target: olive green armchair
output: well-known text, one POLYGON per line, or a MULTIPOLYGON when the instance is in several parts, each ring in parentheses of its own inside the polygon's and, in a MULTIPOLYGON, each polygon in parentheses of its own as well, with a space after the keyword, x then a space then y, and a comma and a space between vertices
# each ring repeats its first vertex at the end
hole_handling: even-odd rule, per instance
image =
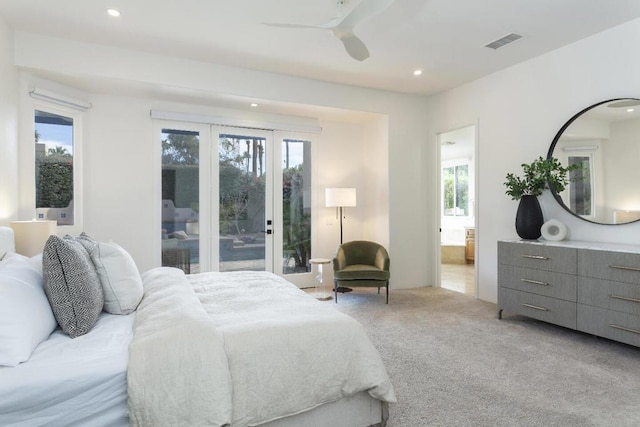
POLYGON ((334 290, 336 303, 337 303, 338 287, 344 287, 350 288, 357 287, 377 287, 380 294, 380 287, 386 287, 386 302, 388 305, 390 269, 390 260, 387 250, 381 245, 375 242, 367 241, 351 241, 343 244, 339 247, 333 260, 334 280, 334 290))

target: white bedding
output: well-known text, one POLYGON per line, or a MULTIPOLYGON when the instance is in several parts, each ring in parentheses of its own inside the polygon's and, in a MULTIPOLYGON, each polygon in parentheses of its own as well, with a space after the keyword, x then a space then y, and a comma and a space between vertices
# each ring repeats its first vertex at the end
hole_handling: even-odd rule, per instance
POLYGON ((0 367, 0 426, 43 426, 105 426, 128 425, 126 378, 128 347, 131 339, 134 315, 120 316, 102 313, 95 327, 86 335, 72 339, 58 329, 44 342, 38 346, 28 361, 15 367, 0 367))
POLYGON ((217 332, 215 326, 199 302, 182 270, 174 268, 156 268, 143 274, 144 296, 137 309, 134 327, 134 335, 129 348, 129 362, 127 375, 129 415, 131 426, 221 426, 229 423, 231 416, 231 382, 221 337, 217 332))
POLYGON ((0 426, 101 426, 152 425, 183 424, 187 420, 214 418, 235 427, 256 425, 303 412, 364 390, 372 396, 385 402, 395 402, 394 392, 378 354, 359 323, 334 309, 331 305, 317 301, 283 279, 268 273, 243 272, 231 273, 209 273, 187 276, 177 269, 158 268, 143 275, 156 284, 145 283, 145 297, 136 314, 125 316, 102 313, 95 327, 86 335, 72 339, 58 330, 36 348, 29 361, 14 367, 0 367, 0 426), (144 412, 155 408, 162 423, 149 423, 144 412), (132 379, 142 371, 143 388, 132 388, 132 379), (154 399, 154 405, 134 404, 141 397, 154 399), (215 353, 219 359, 213 364, 210 356, 215 353), (216 339, 201 340, 202 334, 216 339), (134 320, 138 334, 133 337, 134 320))
POLYGON ((367 390, 371 396, 387 402, 395 402, 395 395, 382 362, 377 351, 367 336, 361 324, 352 318, 339 312, 330 304, 323 303, 311 297, 283 278, 265 272, 229 272, 225 273, 207 273, 187 276, 198 296, 223 338, 233 384, 233 426, 255 425, 298 413, 367 390))
POLYGON ((303 412, 363 391, 384 402, 395 402, 395 395, 380 357, 360 323, 315 299, 280 277, 264 272, 207 273, 185 276, 179 269, 159 268, 143 274, 145 295, 138 309, 130 351, 128 381, 130 421, 132 425, 172 425, 172 421, 189 420, 195 425, 230 425, 234 427, 254 426, 303 412))

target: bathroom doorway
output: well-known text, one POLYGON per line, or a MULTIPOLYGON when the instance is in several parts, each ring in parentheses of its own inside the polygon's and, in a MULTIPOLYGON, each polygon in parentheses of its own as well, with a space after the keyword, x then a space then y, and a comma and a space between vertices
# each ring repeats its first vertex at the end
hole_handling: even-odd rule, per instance
POLYGON ((440 287, 473 296, 477 296, 477 290, 475 277, 476 195, 476 175, 475 171, 476 159, 476 126, 473 125, 439 134, 440 168, 440 287))

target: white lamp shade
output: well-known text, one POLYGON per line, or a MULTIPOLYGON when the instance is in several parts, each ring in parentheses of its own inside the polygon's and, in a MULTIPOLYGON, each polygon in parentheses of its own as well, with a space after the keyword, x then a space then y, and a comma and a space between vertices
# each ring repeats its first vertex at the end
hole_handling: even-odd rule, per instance
POLYGON ((45 244, 50 235, 55 235, 57 231, 57 221, 12 221, 9 226, 14 230, 16 252, 23 255, 31 257, 42 252, 45 244))
POLYGON ((325 191, 326 207, 356 207, 356 188, 326 188, 325 191))

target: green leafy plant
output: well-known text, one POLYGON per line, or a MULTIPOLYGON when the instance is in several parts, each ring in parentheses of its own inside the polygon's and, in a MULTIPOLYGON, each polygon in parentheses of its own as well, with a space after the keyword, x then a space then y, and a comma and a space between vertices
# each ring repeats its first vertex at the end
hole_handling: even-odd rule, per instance
POLYGON ((530 164, 522 164, 523 172, 523 177, 516 176, 512 173, 508 173, 504 184, 507 188, 506 195, 510 196, 513 200, 518 200, 527 195, 538 196, 542 194, 543 190, 552 187, 558 193, 562 192, 569 182, 568 173, 573 170, 577 169, 580 165, 576 164, 566 167, 562 166, 558 159, 552 157, 547 159, 540 157, 530 164))

